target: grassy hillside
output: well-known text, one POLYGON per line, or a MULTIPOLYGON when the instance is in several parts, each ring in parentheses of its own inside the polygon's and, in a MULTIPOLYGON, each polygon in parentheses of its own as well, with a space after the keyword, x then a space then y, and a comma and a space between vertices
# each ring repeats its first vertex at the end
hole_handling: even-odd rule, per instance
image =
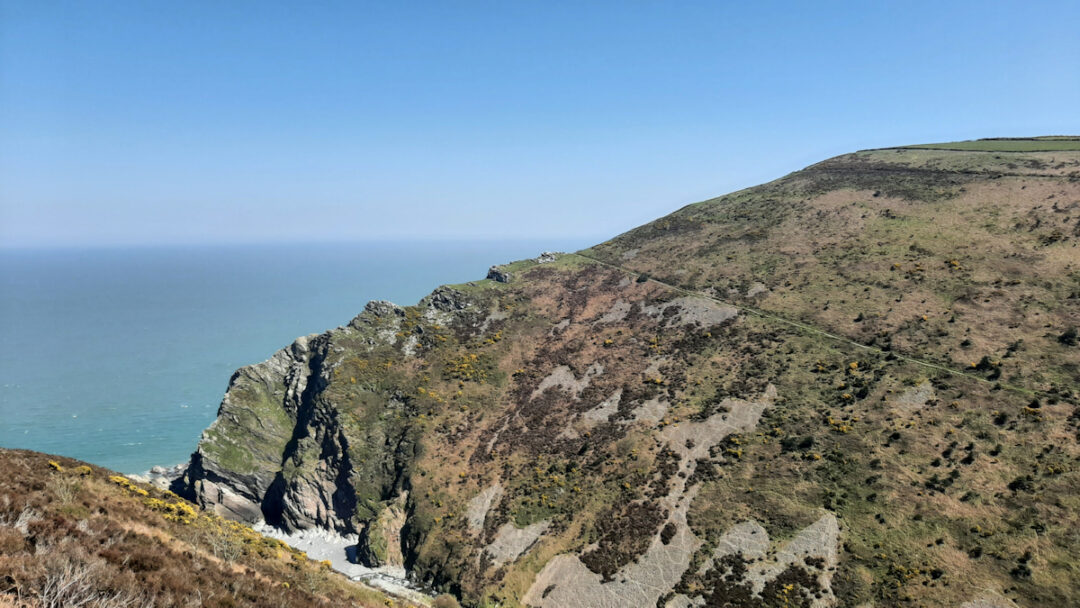
POLYGON ((1065 390, 1076 381, 1077 354, 1059 339, 1080 322, 1079 196, 1080 153, 1038 153, 1002 157, 971 153, 894 149, 856 153, 827 161, 773 183, 690 206, 584 253, 628 270, 647 273, 677 287, 698 291, 836 334, 860 344, 918 358, 971 375, 982 358, 1005 362, 996 382, 1030 391, 1065 390))
POLYGON ((231 518, 261 516, 289 528, 320 526, 360 533, 364 560, 407 567, 416 580, 472 606, 856 606, 1075 606, 1080 585, 1080 394, 1080 153, 1055 139, 1038 141, 1054 151, 994 153, 988 148, 1015 144, 975 142, 989 151, 901 148, 860 152, 830 159, 774 182, 687 207, 586 251, 507 264, 482 281, 441 288, 413 307, 374 303, 347 326, 305 339, 235 376, 215 425, 205 434, 182 491, 231 518))
MULTIPOLYGON (((855 588, 868 582, 870 593, 859 598, 883 604, 956 605, 975 592, 956 587, 981 584, 1015 598, 1023 605, 1073 605, 1078 573, 1077 498, 1080 356, 1075 337, 1080 318, 1080 154, 1064 152, 1008 155, 894 149, 858 153, 833 159, 764 186, 690 206, 584 253, 620 268, 653 277, 676 289, 705 294, 741 308, 763 327, 790 334, 785 362, 812 380, 797 380, 790 369, 781 376, 797 382, 795 407, 776 408, 769 422, 779 444, 769 447, 768 435, 745 451, 734 473, 709 492, 704 513, 726 523, 732 511, 763 517, 745 496, 771 490, 783 509, 822 503, 849 524, 840 574, 855 588), (798 461, 809 453, 811 467, 798 461)), ((1017 142, 973 142, 972 149, 1002 149, 1017 142)), ((1068 151, 1073 141, 1045 142, 1068 151)))
POLYGON ((173 494, 130 482, 126 477, 77 461, 30 452, 0 449, 0 576, 0 606, 37 607, 262 606, 266 607, 349 606, 379 608, 410 605, 349 581, 280 542, 256 534, 247 527, 206 514, 173 494))

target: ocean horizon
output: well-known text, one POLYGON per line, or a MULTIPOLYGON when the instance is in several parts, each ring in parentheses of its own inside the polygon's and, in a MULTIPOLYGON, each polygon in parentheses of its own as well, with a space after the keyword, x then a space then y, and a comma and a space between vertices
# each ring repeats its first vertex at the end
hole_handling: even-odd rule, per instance
POLYGON ((411 305, 440 285, 483 279, 489 266, 535 256, 546 250, 574 251, 593 244, 585 238, 500 240, 376 241, 362 243, 276 244, 0 249, 0 447, 29 449, 76 458, 126 473, 141 473, 156 465, 171 465, 187 460, 203 431, 213 420, 232 373, 240 367, 262 361, 297 338, 346 324, 372 299, 411 305))

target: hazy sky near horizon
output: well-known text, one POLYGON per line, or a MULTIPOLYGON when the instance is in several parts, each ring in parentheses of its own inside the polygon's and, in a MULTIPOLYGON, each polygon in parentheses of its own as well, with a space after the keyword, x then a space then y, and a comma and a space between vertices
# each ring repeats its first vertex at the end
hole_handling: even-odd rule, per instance
POLYGON ((578 2, 85 2, 0 0, 0 246, 110 245, 422 238, 610 237, 686 204, 766 181, 827 157, 861 148, 985 137, 1080 133, 1080 2, 578 2))

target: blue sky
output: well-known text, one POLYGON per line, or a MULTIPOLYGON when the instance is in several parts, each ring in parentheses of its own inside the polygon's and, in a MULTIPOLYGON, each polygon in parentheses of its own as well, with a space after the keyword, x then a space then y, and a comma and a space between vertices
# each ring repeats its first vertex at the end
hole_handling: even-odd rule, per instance
POLYGON ((106 245, 425 238, 607 238, 686 204, 772 179, 824 158, 860 148, 994 136, 1080 133, 1080 2, 525 2, 81 2, 0 0, 0 246, 106 245))

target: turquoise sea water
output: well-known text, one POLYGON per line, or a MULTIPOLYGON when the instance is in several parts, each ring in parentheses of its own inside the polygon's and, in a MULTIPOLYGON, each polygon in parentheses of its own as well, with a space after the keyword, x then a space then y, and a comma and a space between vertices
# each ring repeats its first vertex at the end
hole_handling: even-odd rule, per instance
POLYGON ((187 460, 202 430, 212 421, 231 374, 238 367, 263 360, 295 338, 345 324, 373 298, 411 305, 439 285, 483 278, 489 265, 531 257, 545 250, 577 250, 592 243, 565 240, 525 241, 389 243, 346 244, 0 251, 0 446, 30 449, 78 458, 127 473, 141 472, 156 464, 168 465, 187 460))

